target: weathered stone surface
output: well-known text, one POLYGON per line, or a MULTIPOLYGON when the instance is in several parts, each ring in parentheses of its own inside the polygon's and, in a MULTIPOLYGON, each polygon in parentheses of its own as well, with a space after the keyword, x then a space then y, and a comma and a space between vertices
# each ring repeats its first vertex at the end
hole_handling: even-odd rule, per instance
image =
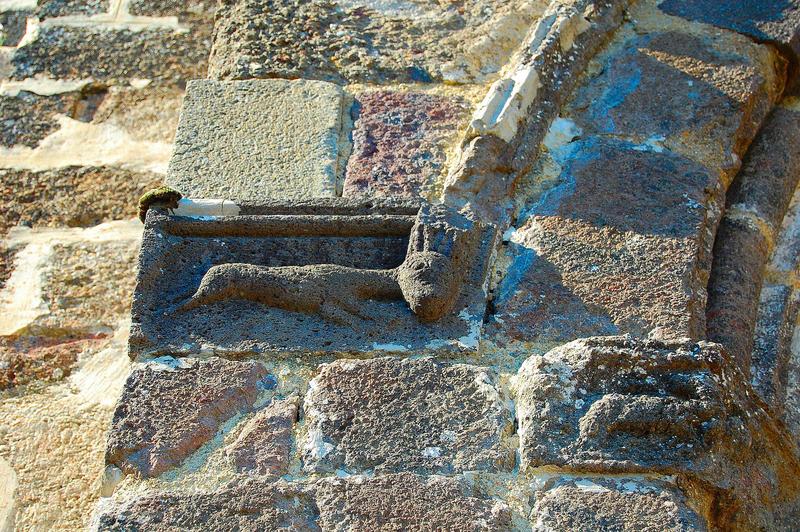
MULTIPOLYGON (((111 420, 111 409, 85 399, 72 385, 75 381, 71 378, 69 383, 44 388, 36 386, 4 393, 0 403, 0 460, 6 461, 16 473, 17 484, 14 496, 14 530, 44 530, 48 529, 85 530, 90 516, 99 496, 99 474, 102 468, 105 435, 111 420)), ((117 384, 105 379, 98 386, 104 394, 115 394, 117 384)))
POLYGON ((0 518, 0 525, 8 530, 14 530, 15 512, 15 492, 17 488, 17 480, 16 473, 6 460, 0 458, 0 487, 0 518))
POLYGON ((107 444, 106 463, 115 465, 127 473, 138 473, 146 477, 154 477, 176 466, 213 437, 222 424, 236 414, 247 411, 252 407, 261 392, 275 386, 275 380, 262 365, 252 361, 234 362, 221 359, 200 360, 188 359, 177 360, 167 357, 136 368, 129 377, 117 406, 107 444))
POLYGON ((758 128, 783 87, 783 64, 768 50, 735 35, 702 35, 674 29, 643 32, 663 24, 664 16, 644 5, 633 12, 635 27, 621 32, 589 73, 595 73, 577 93, 544 139, 545 154, 516 196, 525 202, 515 224, 521 228, 511 235, 509 272, 499 285, 496 297, 497 329, 515 341, 536 342, 543 349, 584 335, 628 333, 643 337, 653 332, 701 339, 705 332, 706 287, 711 266, 711 249, 722 208, 724 191, 758 128))
POLYGON ((259 0, 225 0, 218 11, 214 44, 210 61, 210 76, 215 79, 242 79, 275 77, 317 79, 339 82, 428 82, 443 79, 462 82, 480 80, 498 71, 524 37, 540 8, 535 1, 511 2, 505 0, 463 1, 447 4, 409 2, 379 2, 348 0, 336 2, 281 0, 272 3, 267 11, 259 0))
POLYGON ((196 219, 173 216, 160 209, 149 209, 132 312, 131 355, 212 351, 227 356, 234 353, 295 352, 309 353, 366 351, 403 352, 422 348, 450 353, 477 349, 486 302, 483 288, 488 261, 494 241, 494 228, 486 227, 443 207, 391 201, 333 199, 243 206, 238 216, 196 219))
POLYGON ((0 169, 0 207, 3 211, 3 216, 0 220, 0 230, 4 231, 13 225, 86 227, 107 221, 136 217, 136 199, 147 190, 159 184, 162 178, 156 174, 131 171, 112 167, 85 167, 71 166, 63 168, 36 172, 25 170, 0 169))
POLYGON ((38 18, 43 19, 54 17, 82 15, 92 15, 108 11, 110 2, 107 0, 44 0, 39 2, 35 14, 38 18))
POLYGON ((444 530, 467 530, 472 531, 509 530, 511 526, 511 511, 504 502, 483 497, 468 488, 456 478, 433 476, 424 477, 408 473, 400 473, 369 478, 355 476, 345 479, 336 478, 324 479, 316 483, 316 501, 319 508, 319 523, 322 529, 328 531, 369 530, 413 530, 429 532, 444 530))
POLYGON ((755 215, 766 223, 768 231, 777 236, 800 177, 800 129, 800 104, 789 105, 783 104, 775 107, 748 151, 744 160, 742 168, 727 193, 728 210, 734 208, 755 215))
POLYGON ((707 529, 705 521, 690 508, 684 495, 673 486, 662 482, 620 477, 609 479, 593 477, 562 477, 548 482, 549 486, 536 493, 536 500, 530 518, 534 531, 563 530, 645 531, 650 532, 669 531, 673 532, 703 530, 707 529))
POLYGON ((707 308, 707 335, 710 340, 723 344, 736 359, 745 374, 749 373, 759 306, 759 297, 767 263, 794 191, 800 178, 800 157, 796 149, 800 142, 800 112, 779 105, 770 116, 748 152, 742 169, 728 192, 726 210, 716 236, 712 269, 708 288, 709 296, 707 308))
POLYGON ((707 308, 707 335, 710 340, 722 344, 736 359, 743 372, 748 373, 756 323, 765 264, 771 251, 772 235, 766 232, 762 224, 738 210, 726 212, 719 227, 715 244, 713 264, 708 288, 709 296, 707 308))
POLYGON ((58 129, 58 123, 55 118, 55 114, 65 114, 69 115, 79 99, 79 95, 75 93, 58 95, 46 97, 23 91, 15 96, 0 95, 0 115, 3 119, 0 123, 0 142, 3 146, 10 147, 18 144, 25 146, 34 147, 49 134, 58 129))
POLYGON ((468 203, 482 220, 507 223, 510 209, 508 199, 520 178, 529 172, 538 155, 550 123, 555 118, 585 70, 590 60, 621 23, 629 0, 570 0, 561 2, 551 2, 541 17, 528 33, 513 64, 506 65, 505 75, 494 83, 473 117, 457 159, 445 182, 443 202, 460 208, 468 203))
POLYGON ((167 184, 191 198, 216 198, 246 201, 256 201, 271 198, 284 200, 335 196, 340 165, 344 101, 342 89, 332 84, 315 81, 259 80, 230 82, 192 81, 188 86, 183 109, 177 132, 175 151, 168 170, 167 184))
POLYGON ((511 415, 498 390, 495 378, 485 368, 463 365, 442 365, 430 359, 406 360, 381 358, 364 361, 342 360, 324 366, 312 383, 304 404, 307 432, 303 448, 303 457, 306 469, 316 471, 332 471, 339 468, 354 473, 368 470, 383 471, 455 472, 473 470, 505 470, 513 467, 513 450, 504 438, 512 431, 511 415))
POLYGON ((795 0, 718 0, 710 10, 707 3, 701 0, 664 0, 659 7, 666 13, 709 24, 741 33, 761 42, 769 42, 794 55, 795 61, 800 52, 800 4, 795 0))
POLYGON ((134 15, 157 17, 177 16, 181 21, 201 16, 208 19, 213 24, 213 17, 217 4, 217 0, 130 0, 129 12, 134 15))
POLYGON ((218 491, 184 494, 152 492, 120 501, 107 500, 100 503, 93 525, 98 531, 150 531, 154 532, 246 530, 319 531, 314 519, 314 507, 309 495, 299 486, 283 482, 274 483, 259 481, 255 479, 240 479, 231 482, 218 491))
POLYGON ((27 24, 27 18, 33 14, 32 10, 11 10, 0 13, 0 46, 7 46, 11 47, 17 45, 25 33, 27 24))
POLYGON ((716 175, 689 160, 672 153, 644 150, 631 142, 589 137, 551 152, 558 164, 557 184, 539 197, 521 218, 525 223, 511 235, 509 271, 495 293, 496 328, 514 340, 556 344, 582 336, 614 334, 618 331, 644 336, 656 329, 699 338, 704 332, 705 290, 710 262, 711 237, 719 215, 722 193, 716 175))
POLYGON ((787 387, 792 375, 798 368, 793 366, 791 357, 793 334, 797 321, 798 311, 800 307, 800 293, 790 286, 765 282, 761 290, 757 318, 755 323, 750 370, 751 381, 754 388, 759 395, 772 409, 778 416, 785 416, 788 403, 794 401, 789 397, 787 387))
POLYGON ((797 471, 800 466, 800 454, 783 427, 776 423, 725 351, 718 344, 678 341, 667 343, 614 337, 579 340, 527 360, 519 371, 516 385, 522 468, 551 465, 579 471, 607 473, 652 472, 681 475, 704 492, 713 486, 710 496, 727 509, 715 517, 717 526, 771 526, 798 512, 797 471))
POLYGON ((79 356, 98 350, 104 342, 101 335, 80 339, 56 340, 44 337, 28 337, 16 338, 4 336, 0 338, 0 391, 34 382, 57 382, 69 376, 79 356))
POLYGON ((0 290, 2 290, 5 286, 8 279, 11 275, 14 268, 14 263, 16 252, 14 249, 9 249, 5 244, 5 242, 0 242, 0 290))
POLYGON ((288 466, 292 440, 292 430, 298 414, 298 407, 296 398, 287 400, 275 401, 255 414, 253 418, 249 420, 236 440, 226 450, 227 457, 231 461, 237 472, 264 475, 274 475, 279 476, 285 474, 288 466))
POLYGON ((800 353, 797 330, 797 318, 800 307, 800 294, 797 290, 797 272, 800 265, 800 188, 794 195, 777 237, 773 252, 766 267, 754 334, 750 371, 751 380, 756 391, 772 408, 777 415, 782 416, 796 436, 800 435, 800 397, 798 393, 800 381, 800 353))
POLYGON ((140 31, 112 30, 102 28, 49 25, 40 28, 38 38, 15 51, 12 60, 14 78, 20 79, 42 74, 55 78, 77 79, 92 78, 99 81, 126 81, 132 78, 144 78, 167 84, 183 84, 187 79, 204 78, 210 42, 208 28, 199 27, 194 31, 186 33, 159 29, 144 29, 140 31))
POLYGON ((175 87, 150 86, 140 89, 129 87, 111 86, 93 116, 93 123, 115 125, 126 131, 135 140, 142 141, 172 143, 174 139, 184 94, 183 90, 175 87))
POLYGON ((795 327, 791 343, 791 348, 788 359, 788 363, 786 393, 786 400, 784 406, 784 413, 783 418, 787 426, 794 437, 796 442, 800 443, 800 328, 795 327))
POLYGON ((121 317, 127 312, 135 281, 136 256, 139 245, 139 239, 122 240, 118 241, 54 244, 42 272, 42 299, 48 311, 29 325, 28 330, 34 333, 55 334, 110 333, 115 329, 121 317))
POLYGON ((383 196, 428 197, 445 172, 446 151, 465 115, 466 108, 463 104, 445 97, 420 93, 404 93, 388 91, 375 91, 356 97, 357 113, 353 134, 353 152, 348 161, 344 186, 344 196, 350 196, 362 194, 383 196))
POLYGON ((755 45, 743 37, 715 34, 699 35, 676 30, 637 34, 632 31, 622 33, 613 47, 597 59, 597 73, 579 90, 562 116, 572 119, 585 134, 621 135, 657 150, 666 148, 698 161, 713 171, 723 171, 726 184, 737 171, 748 145, 783 88, 783 66, 769 49, 755 45))

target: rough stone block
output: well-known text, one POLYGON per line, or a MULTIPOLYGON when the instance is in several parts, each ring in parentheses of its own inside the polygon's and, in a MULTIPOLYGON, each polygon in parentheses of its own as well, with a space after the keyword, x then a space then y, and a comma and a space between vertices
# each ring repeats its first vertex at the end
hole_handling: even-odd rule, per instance
POLYGON ((573 101, 561 115, 572 119, 584 133, 623 136, 656 150, 669 149, 701 163, 714 171, 723 171, 726 184, 737 172, 748 145, 783 89, 784 71, 768 48, 757 46, 744 37, 716 33, 696 34, 673 31, 649 31, 643 35, 631 31, 620 34, 618 45, 599 57, 596 72, 576 93, 573 101))
POLYGON ((215 198, 245 201, 257 201, 271 198, 284 200, 336 196, 336 178, 340 171, 344 98, 342 90, 333 84, 318 81, 258 80, 231 82, 203 80, 189 83, 175 141, 175 151, 168 170, 166 183, 191 198, 215 198))
POLYGON ((664 12, 691 20, 710 24, 744 34, 759 42, 769 42, 794 55, 795 62, 800 54, 800 4, 795 0, 717 0, 711 10, 704 0, 664 0, 659 6, 664 12))
POLYGON ((353 152, 348 161, 344 186, 344 196, 351 196, 363 194, 380 196, 429 197, 433 189, 446 173, 446 150, 450 142, 454 141, 461 119, 465 119, 465 105, 444 97, 420 93, 404 93, 388 91, 377 91, 360 95, 356 98, 358 113, 353 132, 353 152))
POLYGON ((310 2, 303 0, 277 0, 266 11, 259 0, 224 0, 219 7, 213 48, 210 60, 210 77, 215 79, 284 78, 318 79, 337 82, 425 82, 447 80, 462 82, 481 80, 499 70, 524 37, 539 10, 536 2, 511 2, 504 0, 460 3, 456 5, 404 1, 396 2, 377 2, 358 0, 343 0, 336 2, 310 2))
POLYGON ((184 217, 156 209, 149 210, 140 260, 140 271, 132 309, 131 355, 212 351, 222 355, 271 352, 298 352, 307 353, 369 351, 402 352, 425 349, 453 352, 477 349, 486 302, 484 288, 488 260, 494 241, 494 230, 437 205, 420 208, 420 204, 333 199, 279 204, 242 205, 238 215, 204 218, 184 217))
POLYGON ((298 486, 284 482, 273 483, 250 479, 239 479, 229 483, 217 491, 186 494, 157 492, 151 492, 117 501, 109 499, 101 501, 93 521, 93 528, 100 531, 108 531, 175 532, 189 530, 221 531, 226 530, 256 530, 319 531, 314 519, 314 507, 310 495, 298 486))
POLYGON ((42 272, 42 300, 49 311, 29 325, 29 330, 36 333, 51 333, 112 332, 121 318, 127 311, 135 280, 135 259, 139 242, 138 238, 108 242, 83 242, 54 245, 42 272))
POLYGON ((184 91, 180 88, 149 85, 143 88, 136 88, 129 86, 110 86, 92 116, 92 123, 113 125, 122 129, 137 141, 158 142, 172 144, 174 140, 184 95, 184 91))
POLYGON ((276 381, 263 366, 255 362, 234 362, 221 359, 211 359, 203 361, 165 357, 134 369, 126 382, 115 412, 108 438, 105 463, 116 466, 126 473, 138 473, 145 477, 154 477, 181 464, 186 458, 214 436, 224 422, 235 415, 250 410, 262 392, 276 386, 276 381))
POLYGON ((105 82, 127 81, 133 78, 143 78, 166 84, 182 84, 187 80, 205 77, 206 66, 210 43, 209 28, 198 27, 195 31, 183 32, 161 29, 144 29, 140 31, 120 30, 111 30, 101 27, 81 27, 50 25, 39 28, 38 37, 33 41, 15 50, 12 58, 13 78, 18 79, 33 77, 38 74, 64 79, 92 79, 105 82))
POLYGON ((670 152, 644 150, 627 141, 589 137, 550 152, 557 163, 553 187, 540 196, 521 217, 524 222, 511 236, 510 250, 512 262, 495 293, 496 330, 518 341, 563 342, 582 336, 628 333, 644 336, 657 329, 674 334, 699 337, 705 333, 705 291, 710 265, 710 250, 722 203, 722 193, 716 174, 687 159, 670 152))
POLYGON ((371 478, 358 477, 323 479, 315 484, 316 500, 320 512, 319 523, 323 530, 341 532, 352 530, 410 530, 429 532, 444 530, 492 531, 497 530, 509 530, 511 526, 511 513, 507 504, 474 493, 456 478, 436 476, 421 477, 408 472, 371 478))
POLYGON ((509 272, 499 284, 495 301, 498 341, 531 342, 534 349, 545 349, 580 336, 628 333, 642 337, 654 334, 702 338, 705 333, 705 310, 714 236, 720 219, 725 187, 738 169, 746 149, 784 86, 784 63, 766 47, 761 47, 738 35, 684 30, 648 4, 641 4, 632 11, 633 27, 622 30, 589 72, 585 85, 578 89, 543 141, 545 152, 528 179, 529 187, 519 187, 525 202, 515 224, 520 228, 511 235, 509 272))
POLYGON ((161 182, 162 177, 154 173, 138 172, 111 167, 72 166, 51 170, 39 171, 0 169, 0 204, 4 214, 0 224, 0 232, 19 224, 33 227, 46 226, 89 227, 103 222, 134 218, 137 212, 135 199, 161 182))
POLYGON ((33 148, 37 146, 41 140, 58 129, 58 123, 55 117, 58 114, 69 114, 73 107, 80 98, 79 94, 73 93, 51 96, 41 96, 28 92, 21 91, 15 96, 0 95, 0 115, 3 119, 0 123, 0 143, 7 148, 16 145, 27 146, 33 148))
POLYGON ((556 466, 571 470, 604 473, 653 473, 682 475, 696 489, 722 488, 737 505, 719 517, 718 527, 774 527, 783 516, 796 515, 799 503, 796 494, 800 452, 782 426, 777 424, 731 359, 718 344, 677 341, 668 343, 635 340, 625 336, 578 340, 539 356, 530 357, 519 370, 516 386, 522 468, 556 466))
POLYGON ((33 230, 25 228, 14 228, 7 240, 10 247, 15 250, 14 270, 0 295, 0 335, 27 334, 76 339, 90 335, 113 332, 127 311, 129 298, 135 279, 135 258, 140 239, 140 232, 132 223, 118 222, 91 229, 53 229, 33 230))
POLYGON ((536 493, 536 500, 530 519, 534 530, 599 530, 665 532, 708 530, 705 521, 689 507, 685 496, 673 486, 663 482, 621 477, 604 479, 595 477, 561 477, 548 481, 548 487, 536 493))
POLYGON ((794 287, 766 282, 763 286, 760 294, 758 312, 754 330, 750 371, 751 381, 755 390, 777 415, 785 415, 787 402, 795 402, 788 395, 788 382, 797 371, 796 362, 792 362, 792 341, 800 304, 800 295, 794 287))
POLYGON ((297 420, 298 411, 297 400, 290 400, 275 401, 257 413, 248 421, 235 441, 226 450, 226 455, 233 465, 237 472, 261 475, 271 475, 280 476, 287 472, 292 440, 292 431, 294 424, 297 420))
POLYGON ((82 15, 88 16, 109 11, 110 0, 45 0, 39 2, 34 15, 41 19, 56 17, 82 15))
POLYGON ((445 181, 443 199, 446 204, 461 207, 468 203, 482 220, 506 223, 510 215, 508 198, 521 178, 528 173, 541 152, 541 144, 548 131, 549 125, 556 117, 580 81, 591 59, 604 45, 622 22, 629 0, 570 0, 562 2, 550 2, 538 21, 532 26, 513 61, 505 67, 503 76, 494 82, 473 116, 465 138, 445 181))
POLYGON ((21 10, 11 10, 0 13, 0 46, 15 47, 24 36, 27 26, 27 18, 33 14, 33 11, 26 9, 21 10))
POLYGON ((217 0, 130 0, 129 10, 131 14, 139 16, 161 17, 178 16, 180 21, 189 20, 195 20, 198 16, 207 19, 212 25, 217 4, 217 0))
POLYGON ((35 382, 58 382, 69 375, 80 357, 85 357, 97 351, 105 342, 102 337, 92 337, 65 340, 42 337, 26 337, 18 338, 3 336, 0 340, 0 391, 35 382))
POLYGON ((381 358, 363 361, 341 360, 325 366, 312 382, 304 404, 307 434, 303 447, 304 468, 313 471, 330 471, 341 469, 349 472, 374 471, 408 471, 448 473, 473 470, 507 470, 513 468, 513 450, 504 438, 513 430, 511 413, 499 393, 495 378, 485 369, 466 365, 442 365, 430 359, 412 360, 381 358))

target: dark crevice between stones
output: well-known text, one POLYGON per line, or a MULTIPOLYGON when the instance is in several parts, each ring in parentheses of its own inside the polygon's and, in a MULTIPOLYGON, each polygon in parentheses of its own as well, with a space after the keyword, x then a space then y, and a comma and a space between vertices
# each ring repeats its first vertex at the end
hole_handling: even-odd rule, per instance
POLYGON ((104 100, 108 93, 108 88, 105 84, 97 83, 91 83, 82 89, 80 96, 73 104, 69 114, 72 119, 87 123, 92 121, 97 111, 104 100))

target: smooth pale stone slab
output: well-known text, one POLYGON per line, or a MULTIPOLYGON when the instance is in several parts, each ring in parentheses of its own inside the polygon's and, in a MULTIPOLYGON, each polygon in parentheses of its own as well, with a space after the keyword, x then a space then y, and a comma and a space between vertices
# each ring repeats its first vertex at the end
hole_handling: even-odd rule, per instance
POLYGON ((174 153, 169 165, 166 183, 191 198, 221 198, 246 201, 272 198, 293 199, 335 196, 339 162, 344 97, 341 88, 331 83, 305 80, 256 80, 223 82, 207 80, 189 82, 177 131, 174 153))

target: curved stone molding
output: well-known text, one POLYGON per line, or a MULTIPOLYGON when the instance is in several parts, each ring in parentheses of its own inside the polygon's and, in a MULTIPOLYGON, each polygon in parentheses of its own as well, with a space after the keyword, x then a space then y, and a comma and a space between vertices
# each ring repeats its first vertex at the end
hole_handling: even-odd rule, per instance
POLYGON ((519 177, 530 169, 537 157, 541 141, 590 60, 621 22, 629 0, 571 0, 564 2, 552 2, 545 13, 531 29, 511 64, 506 67, 507 74, 493 84, 483 101, 476 110, 462 145, 459 156, 447 177, 443 197, 445 203, 459 207, 469 203, 481 218, 496 222, 507 217, 507 199, 519 177))
POLYGON ((714 246, 712 269, 708 287, 707 324, 707 337, 711 340, 723 344, 745 374, 749 374, 761 291, 766 265, 773 250, 793 193, 800 179, 800 111, 784 106, 778 106, 769 117, 747 153, 742 169, 729 190, 726 209, 719 228, 714 246))

